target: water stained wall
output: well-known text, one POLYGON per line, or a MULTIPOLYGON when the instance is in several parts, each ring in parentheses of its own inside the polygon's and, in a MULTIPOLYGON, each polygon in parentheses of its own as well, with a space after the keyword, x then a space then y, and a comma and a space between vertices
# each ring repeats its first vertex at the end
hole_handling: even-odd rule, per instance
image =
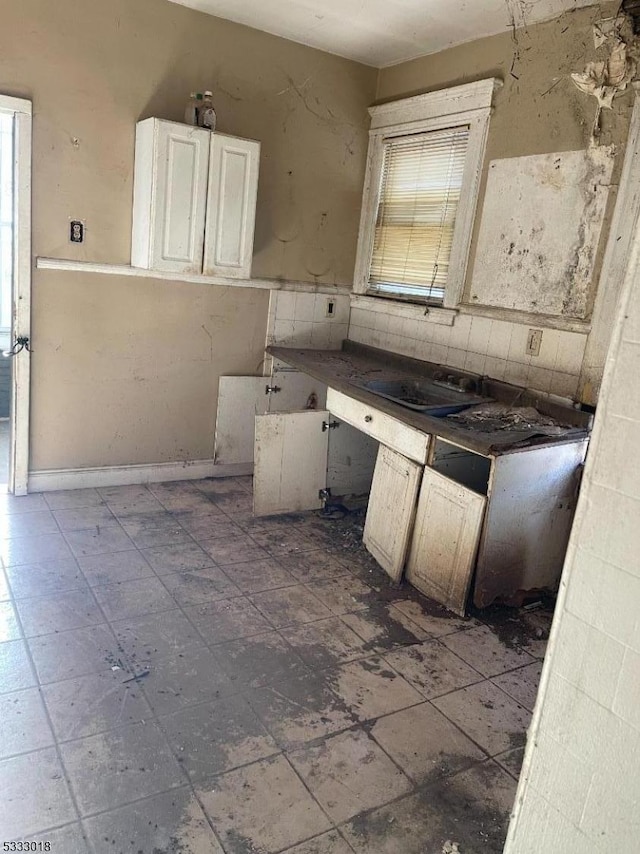
MULTIPOLYGON (((262 141, 253 276, 349 284, 353 270, 367 139, 367 107, 374 98, 376 72, 370 68, 162 0, 87 0, 80 5, 72 0, 3 0, 0 34, 0 92, 33 99, 33 254, 111 263, 129 263, 135 122, 150 115, 181 121, 189 92, 213 89, 219 131, 262 141), (69 219, 86 221, 86 243, 74 246, 68 242, 69 219)), ((212 458, 219 375, 260 373, 268 316, 268 291, 35 270, 33 282, 33 321, 31 469, 47 469, 212 458)))
MULTIPOLYGON (((380 103, 495 76, 505 83, 495 96, 463 300, 472 315, 481 313, 482 294, 474 291, 479 235, 491 162, 585 150, 591 146, 598 107, 596 99, 578 90, 570 75, 600 56, 595 46, 593 24, 618 12, 618 4, 605 4, 567 12, 554 20, 531 26, 527 25, 526 2, 512 2, 518 13, 513 31, 472 42, 379 71, 377 95, 380 103)), ((479 371, 489 370, 511 381, 580 398, 595 404, 612 320, 605 312, 594 315, 605 247, 609 237, 635 96, 631 86, 614 98, 613 109, 600 112, 596 144, 604 151, 614 150, 613 170, 606 182, 607 197, 601 228, 590 235, 588 249, 591 271, 590 281, 573 292, 570 272, 558 286, 558 295, 546 293, 547 311, 537 312, 535 290, 518 269, 502 281, 499 319, 473 318, 478 336, 464 329, 450 334, 434 324, 419 323, 419 332, 391 318, 390 334, 378 339, 400 351, 438 359, 452 365, 473 365, 479 371), (520 342, 524 342, 530 326, 544 330, 540 356, 529 356, 520 342), (595 342, 587 371, 579 381, 585 346, 592 337, 595 342), (506 329, 511 345, 507 347, 497 340, 506 329), (583 324, 561 324, 571 316, 581 319, 583 324), (529 300, 528 314, 509 309, 525 310, 523 292, 529 300), (569 361, 560 355, 572 351, 569 361)), ((380 331, 379 317, 364 317, 360 308, 355 316, 358 340, 370 341, 370 330, 380 331)), ((602 300, 616 302, 618 291, 602 295, 602 300)), ((545 212, 540 210, 541 228, 546 229, 545 212)))

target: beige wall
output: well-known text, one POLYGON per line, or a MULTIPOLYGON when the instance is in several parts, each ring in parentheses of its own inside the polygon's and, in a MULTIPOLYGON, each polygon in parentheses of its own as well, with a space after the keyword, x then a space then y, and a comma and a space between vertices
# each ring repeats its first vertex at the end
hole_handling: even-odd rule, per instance
MULTIPOLYGON (((487 160, 583 148, 587 145, 595 112, 595 101, 580 93, 568 77, 571 72, 582 70, 587 61, 595 58, 591 23, 614 10, 618 4, 602 4, 564 14, 551 21, 515 31, 515 38, 510 32, 468 43, 379 71, 377 100, 385 101, 494 76, 504 81, 502 89, 496 94, 487 149, 487 160)), ((618 118, 629 110, 629 98, 616 98, 614 114, 605 112, 603 142, 622 141, 626 138, 626 124, 618 118)))
MULTIPOLYGON (((186 97, 194 89, 212 88, 221 131, 261 140, 262 151, 253 275, 345 284, 352 280, 366 144, 367 108, 375 96, 375 70, 160 0, 55 0, 0 0, 0 91, 34 100, 33 210, 33 254, 128 264, 130 247, 134 122, 152 115, 181 121, 186 97), (84 246, 72 246, 67 239, 69 218, 85 219, 88 234, 84 246)), ((268 311, 267 292, 37 271, 33 280, 32 470, 208 458, 212 456, 218 376, 257 372, 262 358, 268 311)))
MULTIPOLYGON (((591 23, 618 8, 608 3, 565 14, 544 24, 480 40, 379 71, 377 98, 382 102, 494 76, 505 82, 495 97, 483 177, 468 270, 465 302, 472 302, 469 296, 488 165, 492 159, 583 149, 588 146, 595 114, 595 101, 577 90, 568 75, 584 68, 586 62, 595 58, 591 23)), ((445 330, 428 323, 400 327, 392 318, 390 329, 380 329, 379 319, 361 311, 354 316, 357 338, 373 344, 369 330, 374 329, 384 346, 424 358, 434 358, 456 367, 466 367, 543 390, 571 396, 584 393, 578 388, 588 329, 569 332, 547 330, 544 317, 522 319, 506 310, 498 321, 465 319, 458 332, 445 330), (524 346, 529 326, 545 329, 540 357, 527 357, 524 346)), ((601 144, 617 146, 614 171, 596 262, 591 299, 593 304, 616 195, 616 185, 622 165, 634 96, 631 90, 615 98, 614 110, 602 112, 601 144)), ((595 403, 595 388, 592 384, 585 390, 585 402, 595 403)), ((591 372, 598 378, 600 366, 591 366, 591 372)))

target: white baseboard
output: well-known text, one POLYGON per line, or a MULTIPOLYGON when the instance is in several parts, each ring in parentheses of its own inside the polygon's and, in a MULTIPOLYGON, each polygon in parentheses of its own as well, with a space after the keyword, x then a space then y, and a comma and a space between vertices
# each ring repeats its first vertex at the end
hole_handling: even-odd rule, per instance
POLYGON ((210 460, 191 461, 89 468, 32 471, 28 475, 28 493, 61 490, 152 483, 167 481, 250 475, 253 471, 253 463, 227 464, 220 464, 210 460))

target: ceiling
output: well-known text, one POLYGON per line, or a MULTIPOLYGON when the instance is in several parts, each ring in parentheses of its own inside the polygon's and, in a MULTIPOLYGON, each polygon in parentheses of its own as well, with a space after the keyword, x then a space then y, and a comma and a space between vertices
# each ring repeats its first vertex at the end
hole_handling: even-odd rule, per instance
POLYGON ((450 46, 509 30, 514 20, 517 26, 549 19, 568 9, 592 5, 594 0, 171 0, 198 10, 376 67, 383 67, 441 50, 450 46))

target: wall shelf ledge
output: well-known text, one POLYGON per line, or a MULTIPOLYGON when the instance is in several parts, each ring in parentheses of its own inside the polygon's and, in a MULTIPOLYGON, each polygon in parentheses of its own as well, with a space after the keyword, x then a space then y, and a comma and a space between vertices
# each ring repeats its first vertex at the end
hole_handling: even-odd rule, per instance
POLYGON ((349 294, 351 289, 347 286, 289 280, 258 278, 243 279, 153 270, 122 264, 111 264, 68 259, 60 259, 38 256, 36 260, 36 269, 45 270, 119 276, 181 282, 193 284, 227 287, 234 287, 301 292, 339 294, 349 294))

